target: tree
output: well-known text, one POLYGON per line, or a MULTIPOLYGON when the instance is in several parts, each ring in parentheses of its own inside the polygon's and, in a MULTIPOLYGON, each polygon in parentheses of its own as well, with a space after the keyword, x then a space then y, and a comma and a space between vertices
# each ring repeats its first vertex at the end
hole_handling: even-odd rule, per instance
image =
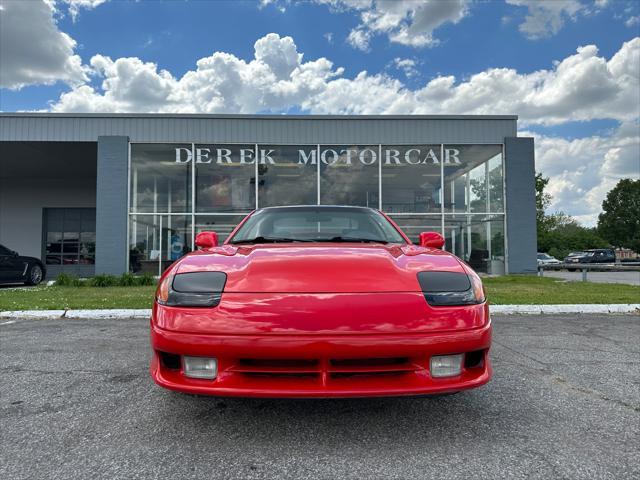
POLYGON ((544 191, 550 179, 543 177, 541 173, 537 173, 535 179, 536 195, 538 251, 545 252, 561 260, 571 251, 579 251, 587 249, 609 247, 609 242, 600 236, 595 228, 587 228, 582 226, 572 217, 562 212, 556 212, 552 214, 546 214, 545 210, 551 204, 552 196, 544 191))
MULTIPOLYGON (((595 248, 605 248, 609 246, 608 241, 600 237, 594 228, 587 228, 580 225, 573 219, 571 221, 557 226, 548 232, 544 237, 540 239, 538 244, 540 249, 561 260, 572 251, 580 251, 595 248)), ((566 216, 564 218, 571 218, 566 216)))
POLYGON ((548 231, 548 227, 545 211, 551 203, 552 196, 544 191, 549 182, 549 178, 543 177, 542 173, 536 173, 535 178, 536 202, 536 214, 537 230, 539 235, 544 232, 548 231))
POLYGON ((474 195, 471 201, 471 207, 472 211, 491 211, 486 208, 495 208, 495 205, 503 205, 502 197, 503 193, 502 171, 501 167, 489 171, 488 182, 488 190, 487 187, 487 178, 483 175, 478 178, 470 178, 470 184, 471 190, 474 195), (487 192, 489 195, 490 206, 487 205, 487 192))
POLYGON ((616 186, 609 192, 602 204, 603 212, 599 215, 597 228, 600 235, 616 247, 630 248, 636 252, 640 252, 640 179, 634 180, 628 178, 620 180, 616 186))

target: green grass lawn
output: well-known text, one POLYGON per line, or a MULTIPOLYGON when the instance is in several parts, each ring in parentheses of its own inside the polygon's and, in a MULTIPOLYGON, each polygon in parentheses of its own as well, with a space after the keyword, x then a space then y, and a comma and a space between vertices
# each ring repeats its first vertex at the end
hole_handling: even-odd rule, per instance
POLYGON ((115 287, 81 287, 40 286, 28 288, 0 288, 0 311, 5 310, 89 309, 151 308, 155 290, 155 286, 115 287))
POLYGON ((509 304, 617 304, 640 303, 640 286, 620 284, 584 282, 578 281, 565 281, 553 278, 519 275, 483 278, 485 289, 490 303, 500 305, 509 304))
MULTIPOLYGON (((515 275, 509 276, 483 279, 490 303, 495 304, 587 304, 610 303, 640 303, 640 286, 583 282, 566 282, 557 279, 515 275)), ((33 288, 0 288, 0 310, 74 309, 133 308, 151 308, 155 286, 115 287, 65 287, 55 286, 49 287, 42 286, 33 288)))

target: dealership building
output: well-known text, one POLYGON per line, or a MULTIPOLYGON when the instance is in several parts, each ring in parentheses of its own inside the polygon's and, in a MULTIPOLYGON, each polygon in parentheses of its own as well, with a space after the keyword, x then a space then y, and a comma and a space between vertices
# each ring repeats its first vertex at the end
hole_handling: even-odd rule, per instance
POLYGON ((446 239, 445 248, 468 262, 474 269, 491 274, 536 272, 536 230, 533 139, 517 137, 517 117, 502 115, 470 116, 465 115, 375 116, 127 114, 0 113, 0 244, 25 255, 43 258, 50 278, 63 271, 83 277, 101 273, 120 274, 127 271, 157 274, 194 246, 194 235, 203 230, 215 230, 223 241, 242 217, 256 208, 281 205, 357 205, 385 211, 415 242, 421 231, 440 231, 446 239))

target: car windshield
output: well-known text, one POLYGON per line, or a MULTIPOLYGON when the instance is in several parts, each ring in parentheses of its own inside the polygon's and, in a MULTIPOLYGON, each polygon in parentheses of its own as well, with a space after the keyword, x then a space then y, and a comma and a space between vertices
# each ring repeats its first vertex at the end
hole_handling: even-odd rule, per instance
POLYGON ((545 253, 540 253, 542 254, 538 254, 538 259, 551 259, 552 257, 545 253))
POLYGON ((231 244, 248 243, 306 242, 360 242, 405 243, 404 239, 392 224, 380 213, 370 209, 351 207, 336 207, 282 207, 259 210, 252 214, 236 233, 230 241, 231 244))

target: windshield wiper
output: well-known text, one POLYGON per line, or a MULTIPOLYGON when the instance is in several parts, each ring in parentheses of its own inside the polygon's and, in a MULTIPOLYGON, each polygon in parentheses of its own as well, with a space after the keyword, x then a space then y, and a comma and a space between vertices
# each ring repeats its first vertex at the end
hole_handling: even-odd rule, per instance
POLYGON ((312 242, 313 240, 304 239, 300 239, 281 237, 269 237, 259 236, 251 239, 247 239, 232 241, 231 244, 237 244, 260 243, 281 243, 304 242, 312 242))
POLYGON ((386 244, 390 242, 380 239, 362 238, 358 237, 336 236, 329 239, 319 239, 315 241, 337 242, 372 243, 382 243, 386 244))

